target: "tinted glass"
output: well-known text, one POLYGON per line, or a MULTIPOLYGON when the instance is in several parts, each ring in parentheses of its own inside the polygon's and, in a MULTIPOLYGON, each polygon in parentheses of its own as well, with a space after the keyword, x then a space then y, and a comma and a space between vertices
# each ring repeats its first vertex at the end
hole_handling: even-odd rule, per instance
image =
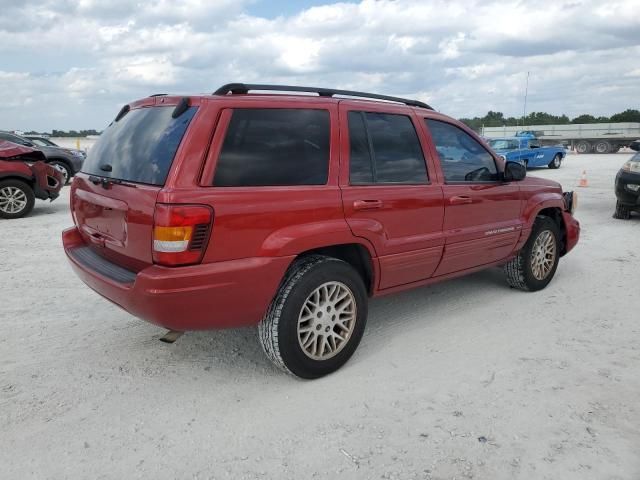
POLYGON ((468 134, 454 125, 439 121, 426 119, 426 123, 435 144, 443 171, 447 182, 469 182, 496 181, 498 178, 496 166, 493 158, 481 144, 468 134))
POLYGON ((122 118, 105 129, 89 152, 82 169, 85 173, 134 182, 163 186, 179 145, 190 122, 197 111, 197 107, 190 107, 176 119, 172 118, 174 106, 133 109, 122 118), (107 172, 99 167, 111 165, 111 171, 107 172))
POLYGON ((273 186, 296 185, 322 185, 327 183, 329 159, 330 127, 329 112, 325 110, 297 109, 238 109, 233 112, 221 153, 218 159, 214 181, 214 186, 273 186))
POLYGON ((376 183, 406 183, 411 184, 427 182, 427 175, 425 161, 417 135, 410 118, 402 115, 375 113, 366 113, 367 127, 373 147, 375 162, 375 171, 376 183))
POLYGON ((374 182, 374 178, 373 169, 364 119, 364 114, 361 112, 349 112, 348 116, 349 126, 350 156, 350 184, 366 184, 374 182))

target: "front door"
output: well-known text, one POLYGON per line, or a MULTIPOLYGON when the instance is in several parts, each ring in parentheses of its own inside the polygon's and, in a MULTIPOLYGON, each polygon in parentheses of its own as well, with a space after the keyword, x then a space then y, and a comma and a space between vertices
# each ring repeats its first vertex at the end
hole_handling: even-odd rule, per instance
POLYGON ((443 275, 491 263, 508 257, 513 251, 522 229, 520 189, 516 182, 506 183, 500 180, 499 170, 493 157, 483 146, 464 130, 448 122, 426 118, 426 126, 431 136, 438 155, 444 180, 443 189, 445 212, 443 231, 446 237, 446 243, 441 263, 435 272, 436 276, 443 275))
POLYGON ((444 243, 442 228, 444 213, 441 186, 431 183, 423 147, 426 143, 423 131, 418 134, 415 123, 420 119, 407 114, 407 109, 399 109, 391 105, 367 106, 367 111, 341 102, 340 111, 341 125, 348 125, 348 135, 342 136, 341 153, 342 165, 340 179, 345 217, 354 235, 367 239, 375 249, 380 267, 379 290, 430 278, 441 260, 444 243))

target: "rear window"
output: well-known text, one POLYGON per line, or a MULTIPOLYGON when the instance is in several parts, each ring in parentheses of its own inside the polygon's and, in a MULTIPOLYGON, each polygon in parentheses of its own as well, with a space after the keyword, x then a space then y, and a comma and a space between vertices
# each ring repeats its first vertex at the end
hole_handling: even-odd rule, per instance
POLYGON ((213 185, 218 186, 255 186, 322 185, 326 184, 328 175, 330 118, 328 110, 298 109, 238 109, 233 112, 221 153, 218 159, 213 185))
POLYGON ((88 174, 134 182, 162 186, 164 184, 178 147, 191 120, 197 111, 197 107, 190 107, 176 119, 171 117, 176 106, 142 108, 131 110, 117 122, 113 122, 101 135, 96 143, 90 150, 84 163, 82 171, 88 174))

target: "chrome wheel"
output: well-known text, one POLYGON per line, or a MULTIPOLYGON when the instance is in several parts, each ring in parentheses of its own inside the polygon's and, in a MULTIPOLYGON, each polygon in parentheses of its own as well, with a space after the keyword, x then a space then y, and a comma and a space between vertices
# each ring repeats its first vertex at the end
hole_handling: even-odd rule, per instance
POLYGON ((559 168, 561 164, 561 157, 558 155, 556 155, 553 160, 555 168, 559 168))
POLYGON ((552 270, 556 259, 556 241, 552 232, 548 230, 543 230, 538 236, 535 241, 531 251, 531 265, 533 276, 540 281, 546 279, 552 270))
POLYGON ((344 284, 340 282, 327 282, 315 289, 306 299, 299 314, 297 330, 299 344, 303 352, 310 358, 314 360, 326 360, 335 356, 347 345, 354 330, 357 315, 356 300, 352 291, 344 284))
POLYGON ((0 189, 0 211, 1 211, 7 214, 17 214, 24 210, 27 206, 28 201, 26 193, 22 189, 12 186, 7 186, 0 189))
POLYGON ((68 183, 69 179, 69 173, 67 169, 62 165, 58 163, 51 165, 56 169, 62 173, 63 177, 62 185, 66 185, 68 183))

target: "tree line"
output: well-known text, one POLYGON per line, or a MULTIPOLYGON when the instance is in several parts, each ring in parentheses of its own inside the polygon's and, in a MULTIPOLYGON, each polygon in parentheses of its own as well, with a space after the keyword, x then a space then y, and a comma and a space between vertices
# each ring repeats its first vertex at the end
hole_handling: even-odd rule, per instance
MULTIPOLYGON (((606 123, 631 122, 640 122, 640 111, 636 109, 628 109, 622 112, 614 114, 609 117, 603 116, 596 117, 589 114, 583 114, 571 119, 565 114, 559 116, 541 112, 532 112, 525 117, 505 117, 502 112, 489 111, 484 117, 464 118, 460 118, 461 121, 473 129, 479 131, 482 126, 489 127, 494 127, 528 125, 571 124, 606 123)), ((56 130, 52 130, 51 133, 30 131, 25 133, 28 135, 45 135, 53 137, 85 137, 89 135, 100 135, 101 132, 92 129, 90 130, 72 130, 66 131, 56 130)))
POLYGON ((26 135, 30 135, 37 136, 41 135, 53 137, 85 137, 91 135, 100 135, 101 132, 93 129, 87 130, 81 130, 77 131, 75 130, 63 131, 54 129, 50 132, 39 132, 33 131, 25 132, 26 135))
POLYGON ((502 112, 489 111, 484 117, 462 118, 460 120, 474 130, 480 130, 482 126, 489 127, 515 126, 524 125, 576 124, 601 123, 636 122, 640 122, 640 111, 635 109, 628 109, 623 112, 617 113, 609 117, 602 116, 596 117, 589 114, 583 114, 571 119, 566 115, 554 115, 543 112, 532 112, 525 117, 505 117, 502 112))

